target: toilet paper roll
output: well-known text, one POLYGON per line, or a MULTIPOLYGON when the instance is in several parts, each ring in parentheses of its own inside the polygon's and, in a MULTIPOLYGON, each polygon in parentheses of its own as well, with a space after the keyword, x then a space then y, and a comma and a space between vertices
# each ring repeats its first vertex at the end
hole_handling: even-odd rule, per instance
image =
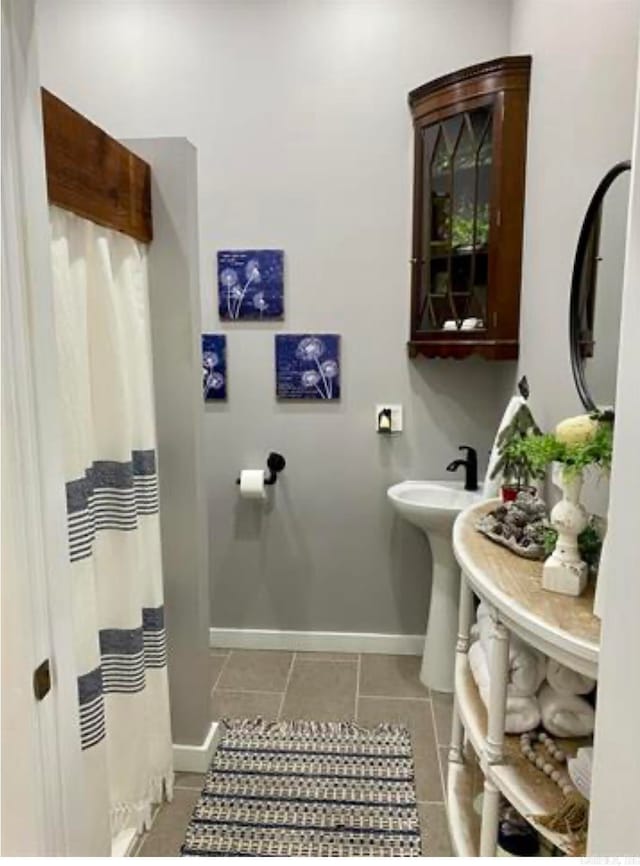
POLYGON ((266 495, 264 483, 264 470, 245 469, 241 471, 240 478, 240 494, 241 498, 250 499, 265 499, 266 495))

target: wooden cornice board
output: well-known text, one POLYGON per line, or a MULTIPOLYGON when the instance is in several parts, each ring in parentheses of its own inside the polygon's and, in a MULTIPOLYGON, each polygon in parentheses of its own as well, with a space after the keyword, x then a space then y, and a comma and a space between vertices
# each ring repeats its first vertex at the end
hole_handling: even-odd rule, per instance
POLYGON ((151 170, 149 165, 98 127, 47 90, 42 89, 42 101, 47 185, 49 202, 98 224, 124 233, 144 243, 152 241, 151 189, 151 170))

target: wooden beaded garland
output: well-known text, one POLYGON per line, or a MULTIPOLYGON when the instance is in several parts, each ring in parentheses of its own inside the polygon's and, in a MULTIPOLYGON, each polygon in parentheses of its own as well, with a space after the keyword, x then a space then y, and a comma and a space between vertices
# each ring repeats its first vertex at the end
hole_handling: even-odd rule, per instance
POLYGON ((566 756, 563 750, 558 747, 549 735, 544 732, 529 732, 521 735, 521 742, 522 750, 526 753, 527 749, 533 751, 531 744, 532 738, 536 741, 543 745, 548 754, 559 763, 566 761, 566 756))
POLYGON ((567 796, 575 791, 569 777, 556 769, 550 761, 535 751, 533 744, 540 743, 550 758, 561 764, 567 761, 565 752, 557 746, 551 737, 544 732, 528 732, 522 734, 520 738, 521 753, 535 766, 539 769, 559 787, 563 794, 567 796))
POLYGON ((556 745, 550 736, 543 731, 525 733, 520 736, 520 746, 522 754, 535 766, 541 769, 548 778, 557 785, 563 795, 563 801, 553 814, 534 816, 539 823, 552 831, 567 834, 575 845, 574 852, 584 851, 588 819, 588 803, 573 786, 568 775, 555 768, 550 761, 555 760, 559 765, 567 761, 566 753, 556 745), (548 758, 536 753, 533 744, 539 744, 544 748, 548 758))

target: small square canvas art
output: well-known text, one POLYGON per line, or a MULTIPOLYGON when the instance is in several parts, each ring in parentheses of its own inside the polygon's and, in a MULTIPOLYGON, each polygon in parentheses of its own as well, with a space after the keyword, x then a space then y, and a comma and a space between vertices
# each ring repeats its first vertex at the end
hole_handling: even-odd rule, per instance
POLYGON ((276 370, 276 395, 278 399, 313 400, 338 400, 340 396, 340 336, 336 334, 286 334, 275 336, 276 370))
POLYGON ((208 334, 202 334, 202 378, 203 396, 205 401, 218 400, 227 400, 226 335, 208 334))
POLYGON ((243 250, 231 251, 227 250, 217 252, 219 316, 224 321, 243 320, 280 320, 284 317, 283 250, 243 250))

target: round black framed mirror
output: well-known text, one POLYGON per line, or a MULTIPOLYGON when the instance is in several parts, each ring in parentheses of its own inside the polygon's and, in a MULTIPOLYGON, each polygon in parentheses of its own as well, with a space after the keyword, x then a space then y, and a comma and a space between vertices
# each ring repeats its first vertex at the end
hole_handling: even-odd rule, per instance
POLYGON ((571 288, 569 326, 571 362, 574 379, 580 399, 587 411, 613 411, 616 379, 629 191, 629 173, 632 163, 624 161, 613 166, 600 181, 588 206, 580 232, 574 260, 571 288))

